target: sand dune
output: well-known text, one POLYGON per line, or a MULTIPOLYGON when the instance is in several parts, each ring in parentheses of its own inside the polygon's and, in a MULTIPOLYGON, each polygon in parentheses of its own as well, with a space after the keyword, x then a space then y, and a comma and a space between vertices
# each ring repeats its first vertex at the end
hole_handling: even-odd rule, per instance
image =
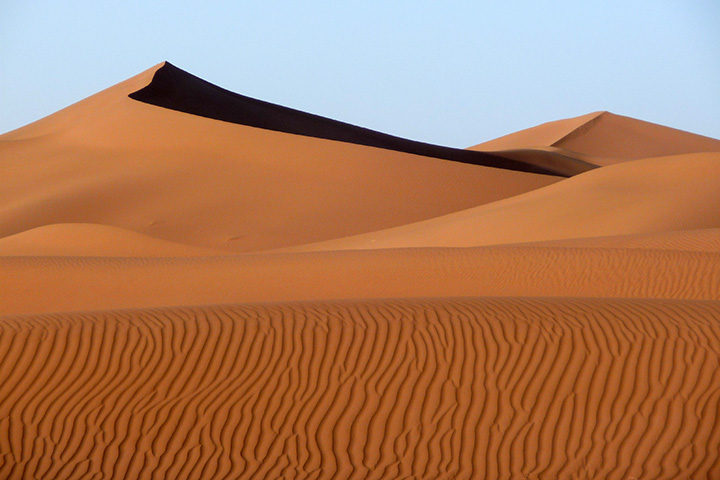
POLYGON ((556 182, 560 177, 471 165, 387 150, 237 125, 160 108, 127 98, 128 94, 151 79, 152 70, 32 125, 0 137, 0 167, 4 177, 14 179, 10 186, 0 190, 0 236, 12 235, 48 224, 89 223, 113 226, 168 241, 214 249, 240 252, 282 247, 340 237, 405 224, 504 198, 556 182))
POLYGON ((720 140, 715 139, 607 112, 596 112, 586 115, 548 123, 489 141, 470 148, 472 150, 492 152, 502 150, 534 146, 558 147, 568 152, 575 152, 588 156, 579 158, 601 165, 634 159, 703 152, 720 152, 720 140))
POLYGON ((0 478, 94 479, 391 478, 462 479, 720 479, 720 141, 605 112, 548 123, 463 150, 412 141, 238 95, 164 63, 28 126, 0 136, 0 316, 0 478))
POLYGON ((716 455, 720 445, 716 414, 720 406, 720 331, 718 302, 479 299, 456 300, 390 301, 258 305, 119 311, 1 318, 0 445, 5 453, 0 462, 1 478, 366 478, 605 478, 716 478, 720 473, 716 455))
POLYGON ((0 239, 0 256, 52 256, 131 257, 173 257, 227 255, 229 252, 207 249, 165 241, 122 229, 103 225, 79 224, 54 224, 36 228, 0 239))
POLYGON ((591 171, 554 185, 496 202, 425 221, 367 234, 299 247, 293 250, 359 249, 409 247, 458 247, 543 241, 576 238, 649 233, 687 229, 720 227, 720 153, 701 153, 636 160, 591 171))

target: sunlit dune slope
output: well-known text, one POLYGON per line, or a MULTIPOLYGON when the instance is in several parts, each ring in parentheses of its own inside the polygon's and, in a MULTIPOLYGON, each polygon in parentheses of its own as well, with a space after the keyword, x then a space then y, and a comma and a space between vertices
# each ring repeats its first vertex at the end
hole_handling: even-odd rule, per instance
POLYGON ((574 152, 584 155, 577 158, 601 165, 633 159, 702 152, 720 152, 720 140, 715 139, 607 112, 596 112, 590 114, 568 119, 551 122, 482 143, 470 148, 479 151, 495 151, 528 147, 555 147, 566 151, 566 155, 574 156, 574 152))
POLYGON ((651 233, 676 230, 720 227, 720 153, 700 153, 639 160, 610 166, 588 172, 551 186, 504 200, 429 220, 382 231, 300 247, 295 250, 356 249, 410 247, 456 247, 529 242, 612 235, 651 233))
POLYGON ((0 172, 11 181, 0 190, 0 236, 8 236, 45 225, 64 223, 90 223, 112 226, 168 241, 208 248, 240 252, 276 248, 340 237, 409 223, 504 198, 559 181, 559 177, 472 165, 394 151, 243 126, 153 106, 126 97, 152 79, 153 69, 29 126, 0 137, 0 172))
POLYGON ((334 302, 305 304, 236 305, 44 315, 32 317, 0 317, 0 438, 2 478, 130 478, 221 479, 269 478, 322 479, 456 478, 627 479, 716 478, 720 475, 718 413, 720 406, 720 304, 716 302, 617 300, 456 299, 452 300, 334 302))

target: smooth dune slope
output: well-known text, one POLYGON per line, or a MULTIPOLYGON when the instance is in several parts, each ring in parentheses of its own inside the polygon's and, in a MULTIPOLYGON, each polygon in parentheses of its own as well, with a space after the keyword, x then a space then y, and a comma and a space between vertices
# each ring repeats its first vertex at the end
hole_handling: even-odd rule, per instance
POLYGON ((720 409, 720 302, 596 300, 466 299, 462 300, 378 301, 225 306, 0 317, 0 477, 10 479, 136 478, 140 479, 277 478, 313 479, 376 478, 572 478, 635 479, 716 478, 720 474, 718 413, 720 409))
POLYGON ((544 124, 476 145, 471 150, 492 152, 525 147, 555 147, 567 155, 582 154, 578 158, 600 165, 604 165, 634 159, 703 152, 720 152, 720 140, 699 135, 607 112, 596 112, 590 114, 544 124))
POLYGON ((168 241, 200 247, 240 252, 276 248, 351 235, 426 219, 521 193, 558 181, 558 177, 460 163, 394 151, 243 126, 162 108, 131 99, 126 96, 151 80, 154 69, 33 124, 0 137, 0 173, 13 181, 0 189, 0 238, 50 224, 87 223, 111 226, 168 241))
POLYGON ((410 247, 460 247, 545 241, 576 238, 651 233, 688 229, 720 228, 720 153, 699 153, 646 159, 609 166, 579 175, 557 184, 500 201, 425 221, 381 231, 294 248, 298 250, 360 249, 410 247))

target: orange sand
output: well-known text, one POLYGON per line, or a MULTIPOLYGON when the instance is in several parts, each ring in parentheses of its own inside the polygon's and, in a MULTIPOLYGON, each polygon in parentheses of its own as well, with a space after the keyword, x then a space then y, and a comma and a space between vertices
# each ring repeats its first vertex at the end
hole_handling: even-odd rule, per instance
POLYGON ((161 65, 28 126, 0 136, 0 304, 0 479, 148 478, 215 479, 266 478, 710 479, 720 474, 720 141, 604 112, 546 124, 478 145, 473 150, 498 152, 508 168, 498 168, 236 124, 148 104, 127 96, 150 84, 161 65), (516 170, 517 163, 562 171, 571 178, 516 170))

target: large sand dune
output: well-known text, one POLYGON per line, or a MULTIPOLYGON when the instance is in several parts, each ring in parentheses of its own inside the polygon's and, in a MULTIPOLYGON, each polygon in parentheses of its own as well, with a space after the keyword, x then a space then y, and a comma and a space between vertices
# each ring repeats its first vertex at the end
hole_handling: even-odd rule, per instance
POLYGON ((720 473, 720 141, 605 112, 548 123, 464 150, 412 141, 238 95, 164 63, 0 139, 0 334, 0 479, 66 479, 415 478, 438 479, 712 479, 720 473))
POLYGON ((377 230, 429 218, 525 192, 558 181, 561 177, 486 167, 233 124, 148 105, 126 96, 151 79, 152 70, 31 125, 0 137, 0 166, 4 177, 13 181, 0 191, 0 236, 12 235, 48 224, 85 223, 109 225, 169 241, 229 251, 244 251, 283 247, 377 230))

